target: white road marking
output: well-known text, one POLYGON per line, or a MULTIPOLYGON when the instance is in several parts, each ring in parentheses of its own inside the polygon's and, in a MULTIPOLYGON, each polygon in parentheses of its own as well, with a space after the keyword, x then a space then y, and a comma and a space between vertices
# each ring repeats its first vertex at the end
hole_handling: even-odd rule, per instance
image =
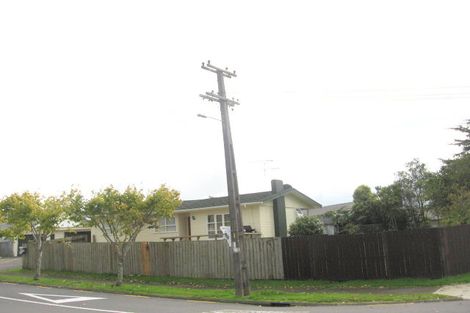
POLYGON ((106 299, 105 298, 93 297, 69 296, 65 295, 41 294, 25 293, 24 293, 20 293, 20 294, 38 299, 50 302, 57 304, 61 304, 65 303, 76 302, 94 300, 106 299), (50 298, 60 298, 56 300, 50 298))
POLYGON ((19 302, 36 304, 55 307, 59 307, 73 309, 91 311, 99 312, 118 313, 134 313, 132 312, 118 311, 112 310, 98 309, 92 308, 78 307, 66 305, 57 304, 49 303, 34 301, 26 300, 22 299, 12 298, 0 296, 0 299, 19 302))

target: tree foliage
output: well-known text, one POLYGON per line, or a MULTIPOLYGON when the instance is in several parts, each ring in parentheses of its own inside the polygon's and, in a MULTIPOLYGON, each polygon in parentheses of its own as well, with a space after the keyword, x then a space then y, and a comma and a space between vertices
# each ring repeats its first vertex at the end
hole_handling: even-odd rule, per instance
POLYGON ((373 193, 369 186, 363 185, 357 187, 353 194, 353 198, 352 219, 355 224, 363 225, 368 224, 375 224, 380 223, 381 219, 381 214, 380 209, 378 205, 378 200, 377 195, 373 193))
POLYGON ((468 200, 470 192, 470 120, 466 120, 466 125, 461 125, 452 129, 464 133, 465 139, 455 139, 454 144, 462 147, 462 151, 455 155, 453 159, 443 161, 444 164, 438 172, 432 175, 428 188, 428 192, 430 200, 430 205, 435 215, 440 218, 441 222, 448 224, 455 224, 470 223, 470 204, 468 200))
POLYGON ((407 211, 408 219, 408 228, 417 228, 428 224, 429 218, 428 194, 426 191, 427 186, 431 177, 431 173, 427 169, 425 164, 416 159, 406 164, 407 170, 398 172, 398 179, 395 183, 400 187, 402 204, 403 208, 407 211))
POLYGON ((304 216, 296 219, 294 223, 290 225, 289 230, 289 236, 301 236, 306 235, 323 234, 323 224, 319 218, 315 216, 304 216))
POLYGON ((359 227, 357 223, 353 223, 352 213, 353 214, 351 210, 343 208, 340 209, 335 211, 330 211, 324 214, 323 213, 323 217, 331 219, 332 223, 335 227, 338 234, 354 234, 359 232, 359 227))
POLYGON ((112 244, 116 253, 118 261, 118 269, 116 285, 121 285, 123 278, 123 265, 124 259, 130 247, 130 243, 135 241, 139 233, 146 227, 158 227, 158 221, 164 217, 171 217, 174 211, 181 203, 178 192, 163 186, 156 190, 151 191, 146 195, 140 190, 133 187, 129 187, 122 193, 111 186, 101 191, 96 193, 88 200, 84 199, 78 192, 72 192, 69 196, 70 201, 75 205, 70 206, 69 216, 75 221, 85 226, 98 228, 102 233, 107 241, 112 244))
POLYGON ((462 155, 470 152, 470 119, 466 120, 466 124, 464 125, 460 125, 452 129, 460 132, 464 134, 466 138, 462 139, 455 139, 454 142, 455 145, 462 147, 462 152, 457 155, 462 155))
POLYGON ((32 234, 37 247, 38 254, 36 261, 36 270, 35 279, 39 279, 41 275, 42 254, 45 240, 58 228, 60 223, 66 218, 64 210, 68 203, 66 197, 56 197, 42 198, 38 193, 32 193, 26 192, 22 194, 13 194, 3 199, 0 203, 0 211, 2 212, 3 220, 8 224, 8 228, 3 231, 3 235, 12 238, 22 238, 27 234, 32 234))
POLYGON ((351 213, 347 222, 343 222, 343 227, 347 227, 348 231, 369 232, 410 229, 426 226, 429 218, 429 205, 427 187, 431 174, 423 163, 416 159, 406 164, 406 170, 397 173, 397 179, 392 185, 381 187, 376 187, 374 193, 369 186, 362 185, 356 188, 353 195, 353 205, 351 213), (350 227, 354 225, 357 227, 350 227))
POLYGON ((446 160, 438 173, 434 174, 430 182, 428 191, 430 195, 431 202, 431 206, 435 215, 439 217, 443 223, 450 224, 461 224, 470 222, 465 216, 470 215, 470 207, 467 201, 464 200, 470 192, 470 153, 461 154, 450 160, 446 160))
POLYGON ((452 129, 464 133, 465 139, 455 139, 455 144, 462 147, 462 151, 452 159, 443 161, 443 165, 439 171, 434 173, 430 172, 423 163, 416 159, 406 164, 406 170, 397 173, 397 179, 392 185, 384 187, 377 187, 374 194, 368 186, 359 186, 353 194, 354 203, 349 222, 344 223, 344 225, 352 224, 357 225, 359 231, 364 231, 367 227, 374 229, 392 230, 409 229, 426 226, 435 221, 448 224, 455 224, 470 223, 470 119, 465 124, 452 129))

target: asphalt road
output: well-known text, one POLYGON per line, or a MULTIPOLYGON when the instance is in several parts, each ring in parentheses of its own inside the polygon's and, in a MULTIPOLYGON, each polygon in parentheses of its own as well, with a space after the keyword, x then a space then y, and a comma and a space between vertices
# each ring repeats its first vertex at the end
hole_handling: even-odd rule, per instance
POLYGON ((63 289, 31 286, 14 284, 0 283, 0 313, 6 313, 19 312, 23 313, 94 312, 121 313, 153 313, 162 312, 179 313, 243 313, 274 312, 349 313, 401 313, 408 312, 413 313, 424 312, 468 313, 470 309, 470 301, 460 301, 410 304, 382 305, 365 305, 294 307, 281 308, 271 307, 262 307, 250 305, 217 303, 144 297, 100 293, 63 289))

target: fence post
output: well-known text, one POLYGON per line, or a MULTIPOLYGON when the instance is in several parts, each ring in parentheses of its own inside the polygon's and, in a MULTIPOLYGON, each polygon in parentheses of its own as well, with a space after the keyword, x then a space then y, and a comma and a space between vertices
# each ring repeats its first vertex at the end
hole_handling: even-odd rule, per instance
POLYGON ((149 249, 150 251, 149 243, 147 242, 141 242, 140 245, 141 254, 142 266, 143 274, 146 275, 151 275, 150 256, 149 249))
POLYGON ((446 228, 443 228, 439 229, 439 238, 440 244, 439 244, 441 267, 441 277, 443 277, 449 275, 450 273, 448 261, 449 251, 449 246, 448 241, 447 230, 446 228))

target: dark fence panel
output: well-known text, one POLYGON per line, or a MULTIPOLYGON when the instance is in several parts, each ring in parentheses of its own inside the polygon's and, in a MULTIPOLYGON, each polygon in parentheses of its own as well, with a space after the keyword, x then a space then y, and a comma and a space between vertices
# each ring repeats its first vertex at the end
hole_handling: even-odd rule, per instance
POLYGON ((332 236, 322 235, 282 238, 282 244, 285 279, 317 279, 340 280, 412 277, 424 277, 435 278, 462 273, 470 272, 470 225, 462 225, 457 227, 423 229, 397 232, 389 232, 359 235, 342 235, 332 236))
POLYGON ((440 229, 441 233, 441 257, 443 261, 446 275, 454 275, 462 273, 470 272, 470 225, 461 225, 459 226, 444 228, 440 229))
POLYGON ((290 237, 282 239, 285 276, 286 278, 293 279, 324 279, 343 280, 363 278, 368 279, 385 277, 386 273, 386 269, 382 244, 382 234, 368 234, 366 235, 344 236, 334 236, 322 235, 299 237, 290 237))
POLYGON ((385 277, 391 278, 406 277, 423 277, 438 278, 444 276, 444 269, 441 257, 440 246, 440 229, 435 228, 424 229, 408 231, 394 232, 389 232, 383 233, 387 243, 388 251, 389 275, 385 277))

